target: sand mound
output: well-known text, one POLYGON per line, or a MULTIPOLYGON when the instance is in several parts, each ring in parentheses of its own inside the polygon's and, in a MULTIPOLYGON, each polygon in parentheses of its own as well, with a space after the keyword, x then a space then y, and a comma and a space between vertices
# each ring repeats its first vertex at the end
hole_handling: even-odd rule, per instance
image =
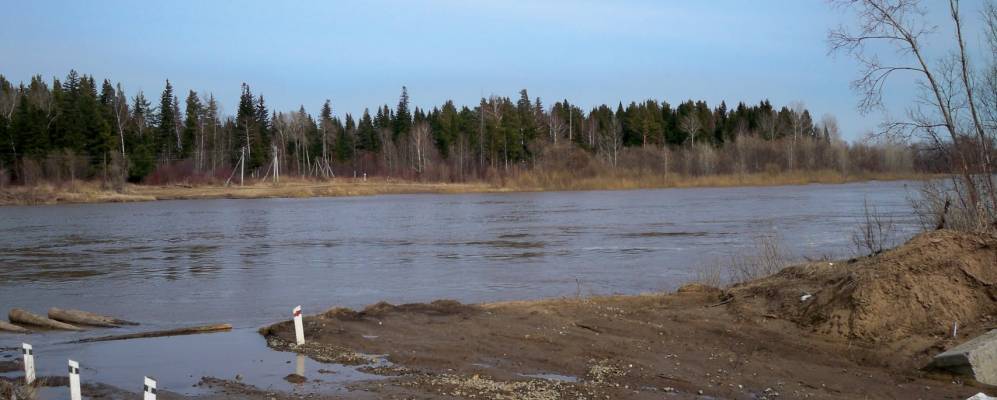
POLYGON ((978 325, 990 319, 997 309, 997 237, 941 230, 918 235, 900 247, 881 254, 844 263, 816 263, 792 267, 770 277, 735 287, 731 291, 740 301, 735 306, 746 312, 760 312, 770 316, 790 319, 821 334, 874 341, 895 341, 915 335, 942 336, 950 333, 955 322, 961 326, 978 325), (813 296, 802 301, 804 295, 813 296))
POLYGON ((346 308, 334 308, 323 314, 328 318, 333 318, 346 321, 363 319, 367 317, 383 317, 388 315, 397 313, 420 314, 435 316, 443 316, 463 314, 472 314, 478 311, 476 307, 463 304, 454 300, 437 300, 430 303, 415 303, 398 305, 394 305, 383 301, 366 307, 361 311, 356 311, 346 308))

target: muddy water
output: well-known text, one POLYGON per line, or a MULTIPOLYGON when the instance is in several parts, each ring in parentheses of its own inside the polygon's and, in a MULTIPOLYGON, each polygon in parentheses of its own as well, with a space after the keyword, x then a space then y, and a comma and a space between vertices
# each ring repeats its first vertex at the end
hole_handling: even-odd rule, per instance
MULTIPOLYGON (((95 379, 114 384, 130 382, 142 365, 154 365, 174 386, 189 386, 204 374, 232 378, 236 373, 279 389, 294 355, 268 353, 252 329, 287 316, 295 305, 302 304, 307 314, 338 305, 359 306, 379 301, 408 302, 447 298, 473 302, 589 294, 634 293, 672 289, 696 275, 694 266, 753 247, 759 235, 774 235, 794 257, 838 257, 852 255, 851 233, 862 215, 865 199, 895 217, 904 236, 912 233, 915 225, 907 200, 918 184, 893 182, 756 188, 682 189, 632 191, 450 195, 411 195, 339 198, 188 201, 0 208, 0 314, 16 306, 43 313, 48 307, 80 308, 142 322, 141 330, 230 321, 238 328, 233 334, 88 345, 55 345, 62 341, 109 332, 30 335, 39 354, 51 354, 60 374, 64 367, 63 355, 89 355, 95 379), (241 353, 258 366, 233 366, 227 354, 241 353), (197 353, 202 361, 185 365, 197 353)), ((0 334, 0 347, 18 346, 25 337, 0 334)))

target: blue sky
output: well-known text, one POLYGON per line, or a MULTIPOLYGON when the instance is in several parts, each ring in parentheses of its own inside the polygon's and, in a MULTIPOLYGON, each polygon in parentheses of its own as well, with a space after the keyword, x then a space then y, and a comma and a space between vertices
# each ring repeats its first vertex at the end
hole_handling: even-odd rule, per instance
MULTIPOLYGON (((0 73, 15 81, 28 80, 32 74, 63 77, 71 69, 122 83, 129 97, 140 90, 154 100, 168 77, 181 95, 190 90, 215 93, 226 113, 234 112, 241 82, 246 82, 276 110, 296 109, 301 104, 314 115, 326 97, 332 100, 335 114, 360 113, 365 106, 396 103, 401 86, 407 85, 414 105, 430 107, 451 98, 459 104, 474 105, 483 94, 515 97, 522 87, 548 104, 564 98, 584 107, 653 98, 677 103, 686 99, 704 99, 715 106, 720 100, 754 102, 767 98, 779 105, 802 100, 818 117, 825 112, 837 116, 845 137, 852 140, 875 128, 882 118, 879 114, 864 116, 856 111, 857 96, 848 88, 859 68, 845 56, 828 56, 825 40, 828 29, 850 20, 821 0, 749 1, 724 0, 696 1, 634 0, 630 1, 546 0, 467 1, 451 0, 401 1, 165 1, 161 2, 97 1, 3 0, 0 28, 0 73)), ((912 90, 909 81, 893 85, 896 103, 908 98, 912 90)), ((932 11, 944 2, 931 0, 932 11)), ((980 1, 964 1, 970 9, 980 1)))

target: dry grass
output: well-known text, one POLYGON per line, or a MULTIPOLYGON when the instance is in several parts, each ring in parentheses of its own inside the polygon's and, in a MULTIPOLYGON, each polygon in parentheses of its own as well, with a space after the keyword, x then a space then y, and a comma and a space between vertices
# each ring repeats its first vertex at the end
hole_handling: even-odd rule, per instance
POLYGON ((630 175, 611 173, 589 178, 578 178, 566 173, 547 173, 536 171, 519 174, 500 183, 473 182, 469 183, 448 183, 416 182, 380 178, 363 181, 348 179, 317 180, 298 178, 284 179, 278 186, 266 181, 243 186, 214 184, 194 185, 126 185, 118 191, 103 187, 100 182, 87 182, 77 181, 61 184, 48 183, 30 186, 9 186, 0 190, 0 205, 14 205, 115 202, 185 199, 249 198, 289 198, 357 196, 388 194, 437 193, 483 193, 531 191, 597 190, 620 190, 666 188, 754 186, 792 185, 816 183, 840 183, 875 180, 926 179, 924 175, 869 174, 845 176, 832 171, 792 172, 773 174, 718 175, 691 177, 674 174, 662 175, 658 174, 630 175))
POLYGON ((622 190, 668 188, 714 187, 797 185, 820 183, 834 184, 878 180, 920 180, 930 177, 923 174, 866 173, 846 175, 836 171, 821 170, 823 171, 797 171, 774 173, 733 174, 694 176, 689 176, 678 174, 638 174, 608 173, 593 177, 576 177, 564 172, 551 172, 535 171, 523 173, 509 180, 505 186, 519 190, 622 190))
POLYGON ((258 198, 290 198, 360 196, 386 194, 441 193, 472 193, 509 191, 509 190, 482 183, 428 183, 381 179, 370 179, 366 182, 349 179, 316 180, 300 179, 285 180, 278 185, 270 183, 257 183, 243 186, 235 185, 225 186, 221 185, 163 186, 131 185, 128 190, 161 199, 258 198))
POLYGON ((103 188, 99 182, 72 181, 67 183, 57 184, 46 183, 28 186, 10 186, 0 189, 0 205, 26 205, 72 203, 134 202, 156 200, 153 196, 128 191, 124 190, 120 192, 103 188))

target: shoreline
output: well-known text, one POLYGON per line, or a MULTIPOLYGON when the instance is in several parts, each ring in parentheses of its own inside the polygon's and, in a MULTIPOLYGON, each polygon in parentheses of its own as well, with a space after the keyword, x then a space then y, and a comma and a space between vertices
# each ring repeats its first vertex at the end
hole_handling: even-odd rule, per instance
MULTIPOLYGON (((775 274, 720 289, 698 283, 687 283, 675 291, 624 295, 576 296, 463 304, 453 300, 393 305, 382 301, 359 309, 336 308, 304 317, 305 345, 296 345, 293 321, 282 320, 257 330, 268 349, 297 356, 298 367, 289 362, 266 365, 266 373, 288 382, 294 389, 285 391, 251 378, 201 376, 195 386, 209 392, 183 398, 269 400, 298 398, 311 387, 336 386, 336 392, 322 391, 308 397, 318 399, 509 399, 540 400, 578 398, 648 399, 749 398, 805 398, 824 399, 883 398, 963 398, 993 389, 965 376, 925 368, 934 355, 991 330, 997 305, 992 299, 992 285, 997 275, 990 266, 997 249, 997 235, 938 230, 919 234, 905 244, 878 254, 844 261, 818 261, 791 266, 775 274), (366 374, 366 378, 336 381, 338 367, 302 367, 306 357, 321 364, 337 365, 366 374), (957 338, 950 331, 954 314, 962 318, 957 338)), ((102 390, 129 396, 129 392, 99 383, 83 390, 96 394, 102 390)), ((0 394, 12 380, 0 377, 0 394)))
POLYGON ((380 398, 506 398, 529 399, 587 398, 655 399, 669 396, 680 398, 784 398, 855 399, 874 393, 881 398, 966 398, 989 388, 967 377, 927 368, 935 354, 989 331, 995 304, 989 297, 989 283, 997 274, 989 269, 997 236, 941 230, 920 234, 901 246, 876 255, 845 261, 815 262, 792 266, 776 274, 721 289, 697 283, 683 285, 676 292, 464 304, 451 300, 395 305, 382 302, 360 309, 336 308, 304 318, 305 345, 295 345, 294 323, 284 321, 259 329, 272 349, 306 355, 318 361, 358 366, 361 370, 384 376, 386 380, 353 384, 350 389, 371 393, 380 398), (962 317, 958 337, 953 338, 950 324, 955 314, 962 317), (963 314, 971 303, 980 307, 968 315, 963 314), (960 279, 963 272, 977 278, 960 279))
MULTIPOLYGON (((384 379, 348 383, 348 390, 372 398, 473 399, 519 399, 534 400, 581 398, 655 399, 667 396, 678 398, 794 398, 851 399, 875 392, 886 398, 965 398, 983 389, 972 381, 952 385, 953 376, 919 369, 929 359, 922 348, 911 349, 908 342, 882 343, 836 339, 809 331, 790 321, 722 301, 728 291, 691 283, 674 292, 504 301, 466 305, 452 300, 394 305, 382 302, 359 309, 335 308, 305 318, 306 345, 295 345, 292 322, 279 322, 259 329, 271 350, 301 354, 319 362, 350 366, 384 379)), ((242 393, 250 399, 263 394, 252 387, 242 393)), ((306 384, 315 376, 298 377, 306 384)))
POLYGON ((810 172, 770 174, 716 175, 689 177, 671 175, 638 177, 610 176, 582 179, 562 179, 546 176, 511 179, 503 183, 474 182, 458 183, 422 182, 377 178, 363 182, 347 178, 337 178, 326 180, 311 180, 292 178, 277 185, 265 182, 259 182, 243 186, 203 185, 159 185, 125 184, 121 190, 103 188, 100 182, 77 181, 56 185, 47 183, 29 186, 11 186, 0 190, 0 206, 16 206, 134 202, 174 200, 345 197, 402 194, 527 193, 531 192, 644 190, 651 189, 790 186, 814 184, 840 184, 877 181, 926 180, 938 176, 927 174, 877 174, 845 175, 820 171, 810 172))

